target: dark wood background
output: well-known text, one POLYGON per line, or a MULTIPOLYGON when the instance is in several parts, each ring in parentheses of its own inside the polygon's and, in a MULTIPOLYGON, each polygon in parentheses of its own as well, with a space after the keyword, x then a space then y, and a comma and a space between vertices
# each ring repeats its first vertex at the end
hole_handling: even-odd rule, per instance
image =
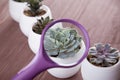
MULTIPOLYGON (((44 0, 44 4, 50 7, 51 10, 53 15, 54 19, 67 18, 73 19, 76 20, 82 24, 87 30, 89 34, 91 41, 91 45, 98 42, 109 43, 113 45, 111 46, 118 48, 120 51, 120 0, 44 0)), ((18 23, 17 23, 10 17, 8 5, 8 0, 0 0, 0 80, 10 80, 17 72, 31 61, 34 56, 34 55, 28 46, 27 39, 20 31, 18 23)), ((68 79, 59 79, 55 78, 52 76, 46 71, 37 76, 34 80, 82 80, 81 74, 80 71, 74 76, 68 79)))

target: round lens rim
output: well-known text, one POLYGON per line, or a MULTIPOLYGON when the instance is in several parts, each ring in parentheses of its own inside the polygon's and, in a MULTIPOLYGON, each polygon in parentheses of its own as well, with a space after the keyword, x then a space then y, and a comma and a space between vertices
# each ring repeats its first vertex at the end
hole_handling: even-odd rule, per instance
POLYGON ((88 33, 84 27, 76 21, 69 19, 58 19, 60 20, 56 20, 48 24, 44 29, 41 36, 41 43, 42 47, 41 45, 39 51, 39 53, 41 53, 40 50, 41 52, 43 50, 44 52, 43 51, 42 54, 47 61, 51 63, 57 67, 59 67, 68 68, 73 67, 79 64, 87 57, 89 48, 90 48, 90 39, 88 33), (56 63, 49 58, 47 54, 45 54, 45 49, 44 49, 43 44, 44 46, 43 42, 44 44, 44 36, 47 30, 52 26, 57 23, 59 23, 60 22, 65 22, 70 23, 78 27, 81 31, 84 36, 85 40, 85 44, 86 48, 84 54, 78 62, 74 64, 70 65, 64 65, 64 66, 57 63, 56 63), (42 49, 42 48, 43 48, 43 49, 42 49))

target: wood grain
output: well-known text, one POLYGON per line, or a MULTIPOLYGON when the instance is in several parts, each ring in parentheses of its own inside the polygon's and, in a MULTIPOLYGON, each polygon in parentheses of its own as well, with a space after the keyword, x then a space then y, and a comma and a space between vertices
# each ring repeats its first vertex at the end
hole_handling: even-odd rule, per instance
MULTIPOLYGON (((51 10, 53 15, 54 19, 67 18, 73 19, 81 23, 87 30, 89 34, 91 41, 91 46, 95 43, 100 42, 107 43, 111 43, 113 47, 115 47, 119 49, 120 51, 120 0, 44 0, 44 4, 50 7, 51 10)), ((21 32, 19 28, 19 25, 10 17, 8 4, 8 0, 1 0, 0 5, 0 80, 10 80, 17 72, 31 61, 34 56, 34 55, 28 46, 27 39, 21 32)), ((37 76, 34 80, 82 80, 81 74, 80 71, 74 76, 68 79, 59 79, 55 78, 52 76, 46 71, 37 76)))

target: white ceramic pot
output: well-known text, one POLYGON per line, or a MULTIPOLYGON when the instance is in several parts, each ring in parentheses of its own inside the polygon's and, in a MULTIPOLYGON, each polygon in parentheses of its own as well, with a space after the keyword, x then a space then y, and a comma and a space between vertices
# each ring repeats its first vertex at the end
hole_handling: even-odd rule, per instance
MULTIPOLYGON (((76 66, 71 68, 56 68, 48 69, 47 71, 52 75, 55 77, 60 78, 67 78, 71 77, 77 73, 79 71, 81 64, 80 64, 76 66)), ((85 45, 83 41, 82 42, 82 46, 80 50, 74 57, 70 57, 65 59, 56 58, 50 57, 53 61, 61 65, 71 64, 77 62, 84 53, 85 49, 85 45)))
MULTIPOLYGON (((34 32, 33 33, 32 27, 29 33, 28 42, 28 44, 30 48, 33 52, 34 53, 36 54, 38 52, 41 38, 41 35, 34 32)), ((60 23, 56 23, 58 24, 55 24, 52 28, 62 27, 62 24, 60 23)))
POLYGON ((81 69, 81 75, 82 73, 83 80, 120 80, 120 59, 118 63, 110 67, 101 67, 95 66, 92 64, 86 59, 82 62, 81 69))
POLYGON ((40 44, 41 36, 41 35, 34 32, 33 31, 31 28, 28 39, 28 43, 29 47, 33 52, 34 53, 36 54, 38 52, 40 44))
MULTIPOLYGON (((29 33, 29 32, 32 28, 32 26, 36 21, 37 23, 37 19, 41 19, 41 17, 46 18, 48 16, 49 16, 51 20, 52 16, 50 9, 45 5, 44 5, 40 8, 43 9, 47 12, 44 14, 45 15, 33 17, 27 16, 22 12, 22 13, 19 25, 20 25, 20 28, 24 35, 28 37, 29 33)), ((28 7, 24 8, 27 9, 28 9, 28 7)))
POLYGON ((27 3, 25 2, 17 2, 13 0, 9 0, 9 11, 12 18, 17 22, 21 21, 20 20, 21 15, 25 6, 27 3))

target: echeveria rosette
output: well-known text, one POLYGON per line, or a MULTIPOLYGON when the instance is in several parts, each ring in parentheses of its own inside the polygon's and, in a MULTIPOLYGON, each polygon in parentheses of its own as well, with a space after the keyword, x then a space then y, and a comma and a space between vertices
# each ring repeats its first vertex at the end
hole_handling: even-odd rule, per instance
POLYGON ((105 45, 101 43, 97 43, 99 44, 95 44, 95 46, 90 48, 89 50, 89 54, 87 58, 88 58, 89 61, 93 64, 97 66, 106 67, 107 67, 111 66, 115 64, 119 61, 120 55, 120 54, 119 50, 116 49, 110 46, 112 45, 108 44, 105 44, 105 45))
POLYGON ((48 55, 52 57, 58 57, 63 59, 64 58, 72 57, 80 50, 81 46, 81 41, 82 39, 79 35, 78 37, 77 31, 72 29, 66 28, 58 28, 54 29, 49 29, 46 33, 44 43, 44 47, 48 55))

